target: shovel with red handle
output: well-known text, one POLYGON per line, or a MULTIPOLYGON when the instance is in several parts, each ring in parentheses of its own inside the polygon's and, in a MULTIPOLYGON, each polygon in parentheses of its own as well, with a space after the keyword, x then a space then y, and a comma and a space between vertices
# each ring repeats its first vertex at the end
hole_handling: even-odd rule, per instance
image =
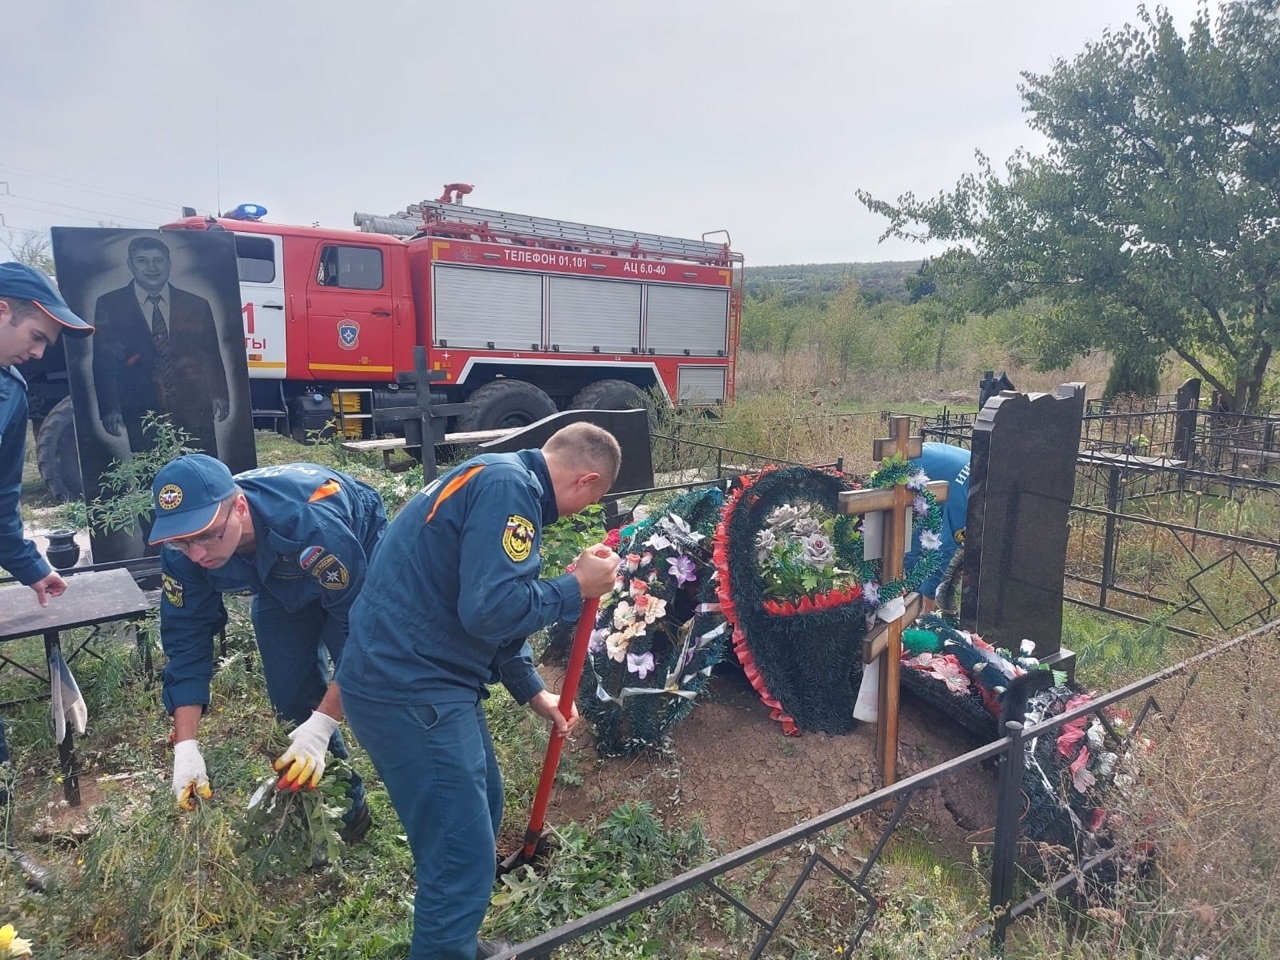
MULTIPOLYGON (((501 875, 526 864, 535 864, 546 855, 548 843, 544 830, 544 820, 565 737, 553 728, 550 738, 522 847, 500 862, 497 873, 501 875)), ((573 642, 558 704, 559 711, 567 720, 571 715, 599 605, 598 597, 584 600, 573 642)))

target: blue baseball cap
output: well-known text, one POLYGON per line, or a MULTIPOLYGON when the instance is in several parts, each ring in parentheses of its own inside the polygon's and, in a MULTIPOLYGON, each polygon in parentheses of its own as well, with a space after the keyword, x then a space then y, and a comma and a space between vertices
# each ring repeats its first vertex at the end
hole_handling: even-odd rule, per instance
POLYGON ((68 336, 85 337, 94 333, 94 327, 73 313, 48 276, 32 267, 16 262, 0 263, 0 296, 32 301, 46 314, 64 327, 68 336))
POLYGON ((201 454, 191 454, 176 458, 160 469, 152 484, 155 519, 148 539, 153 545, 176 539, 196 536, 211 527, 217 516, 221 503, 235 493, 236 485, 229 468, 217 459, 201 454))

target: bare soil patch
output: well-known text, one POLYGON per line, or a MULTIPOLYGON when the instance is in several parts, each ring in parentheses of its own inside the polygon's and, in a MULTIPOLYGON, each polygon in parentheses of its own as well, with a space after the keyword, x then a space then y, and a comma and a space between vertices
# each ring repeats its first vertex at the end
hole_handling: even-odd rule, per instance
MULTIPOLYGON (((589 731, 575 736, 564 752, 584 780, 580 787, 557 787, 548 810, 547 824, 584 822, 627 801, 648 801, 667 826, 686 826, 700 817, 712 841, 724 852, 745 846, 873 792, 879 785, 874 726, 864 725, 841 737, 814 732, 787 738, 738 670, 728 669, 718 674, 690 717, 674 727, 671 750, 627 758, 598 758, 589 731)), ((995 808, 995 778, 990 770, 975 766, 918 793, 908 809, 907 824, 921 831, 946 854, 967 860, 971 843, 988 839, 995 808)), ((978 743, 922 704, 905 698, 900 717, 899 780, 973 749, 978 743)), ((849 823, 872 843, 891 810, 885 808, 849 823)), ((560 677, 548 676, 554 690, 560 677)))

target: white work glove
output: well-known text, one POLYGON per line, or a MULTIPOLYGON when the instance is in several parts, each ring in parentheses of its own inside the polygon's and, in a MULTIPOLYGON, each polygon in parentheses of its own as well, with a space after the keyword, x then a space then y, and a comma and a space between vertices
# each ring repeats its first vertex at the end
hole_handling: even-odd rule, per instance
POLYGON ((196 797, 206 800, 212 798, 212 790, 208 779, 205 762, 199 749, 198 740, 190 739, 174 743, 174 771, 172 789, 179 805, 186 810, 194 810, 196 806, 196 797))
POLYGON ((291 746, 273 765, 274 771, 283 773, 277 785, 279 789, 299 790, 304 785, 313 790, 318 784, 323 774, 330 739, 339 726, 338 721, 319 711, 313 711, 311 717, 290 733, 291 746))

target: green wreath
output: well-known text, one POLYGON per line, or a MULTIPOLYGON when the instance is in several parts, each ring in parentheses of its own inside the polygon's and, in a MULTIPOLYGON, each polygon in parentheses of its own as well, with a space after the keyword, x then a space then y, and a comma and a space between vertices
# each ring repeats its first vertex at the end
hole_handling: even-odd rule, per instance
POLYGON ((923 582, 936 574, 942 567, 941 545, 942 511, 937 499, 927 488, 927 478, 921 470, 912 468, 906 459, 899 455, 883 460, 880 467, 869 476, 872 488, 889 489, 902 484, 915 493, 913 500, 913 540, 920 547, 915 560, 901 577, 887 582, 881 582, 881 561, 864 559, 863 517, 859 515, 841 515, 836 518, 832 541, 836 554, 851 570, 856 571, 862 586, 862 599, 873 607, 917 590, 923 582))

